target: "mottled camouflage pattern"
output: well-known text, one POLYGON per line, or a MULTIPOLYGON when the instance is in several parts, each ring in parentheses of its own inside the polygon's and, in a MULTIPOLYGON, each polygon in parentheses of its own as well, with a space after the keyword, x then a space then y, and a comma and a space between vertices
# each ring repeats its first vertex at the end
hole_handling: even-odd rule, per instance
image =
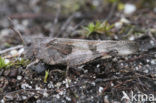
POLYGON ((24 37, 25 43, 26 41, 25 48, 25 54, 27 58, 33 58, 41 60, 46 63, 51 65, 60 64, 67 65, 71 67, 83 64, 93 60, 100 57, 106 57, 110 56, 109 53, 110 52, 115 50, 116 52, 117 50, 117 55, 127 55, 135 53, 138 49, 136 43, 133 41, 121 41, 103 40, 104 41, 96 40, 87 40, 75 39, 57 38, 36 37, 32 38, 28 37, 24 37))

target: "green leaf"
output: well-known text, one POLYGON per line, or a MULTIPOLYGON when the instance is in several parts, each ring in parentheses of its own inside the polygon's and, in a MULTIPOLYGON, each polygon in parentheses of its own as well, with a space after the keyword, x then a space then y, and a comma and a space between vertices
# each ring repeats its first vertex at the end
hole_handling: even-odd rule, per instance
POLYGON ((92 32, 93 32, 95 27, 94 23, 90 23, 88 26, 89 31, 92 32))

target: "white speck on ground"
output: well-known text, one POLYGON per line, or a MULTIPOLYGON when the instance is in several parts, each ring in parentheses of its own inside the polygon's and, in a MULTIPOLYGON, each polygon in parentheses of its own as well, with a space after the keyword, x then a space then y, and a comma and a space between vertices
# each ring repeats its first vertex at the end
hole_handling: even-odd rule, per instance
POLYGON ((67 101, 71 101, 71 98, 66 96, 67 97, 65 97, 67 101))
POLYGON ((31 89, 33 87, 26 83, 23 83, 21 86, 22 89, 27 89, 27 88, 31 89))
POLYGON ((114 83, 111 83, 112 88, 114 85, 114 83))
POLYGON ((124 14, 129 15, 130 15, 136 11, 136 6, 133 4, 128 3, 126 4, 125 5, 124 10, 124 14))
POLYGON ((60 95, 62 95, 66 93, 64 91, 60 91, 59 94, 60 95))
POLYGON ((135 70, 139 70, 139 66, 138 68, 136 65, 135 70))
POLYGON ((88 73, 88 70, 84 70, 84 73, 88 73))
POLYGON ((124 24, 130 24, 130 21, 124 17, 123 16, 120 20, 115 23, 115 27, 116 29, 120 29, 123 25, 124 24))
POLYGON ((27 27, 29 25, 29 21, 27 20, 23 20, 22 22, 22 26, 23 25, 27 27))
POLYGON ((46 92, 48 91, 44 91, 43 95, 44 97, 48 97, 50 95, 46 92))
POLYGON ((144 70, 145 73, 149 73, 149 70, 145 69, 147 70, 144 70))
POLYGON ((150 43, 153 47, 155 45, 155 41, 151 40, 150 39, 150 43))
POLYGON ((24 50, 24 48, 21 48, 18 52, 19 55, 23 54, 24 50))
POLYGON ((22 96, 22 99, 25 100, 28 98, 26 96, 22 96))
POLYGON ((54 88, 54 86, 52 82, 50 81, 48 84, 48 88, 54 88))
POLYGON ((154 64, 152 65, 156 64, 156 59, 152 59, 151 62, 151 64, 154 64))
POLYGON ((60 99, 60 95, 58 94, 54 96, 58 99, 60 99))
POLYGON ((146 62, 149 63, 151 61, 148 59, 146 59, 146 62))
POLYGON ((116 22, 114 25, 116 29, 120 29, 121 28, 123 24, 119 21, 120 22, 116 22))
POLYGON ((101 92, 105 89, 103 87, 99 87, 99 93, 103 93, 101 92))
POLYGON ((61 81, 60 83, 59 81, 55 86, 58 88, 62 85, 61 81))
POLYGON ((95 67, 99 68, 100 66, 100 64, 96 64, 98 65, 95 67))
POLYGON ((18 51, 17 50, 14 50, 10 51, 10 53, 12 56, 16 56, 18 53, 18 51))
POLYGON ((120 19, 120 23, 121 22, 125 24, 130 24, 130 22, 127 18, 123 17, 120 19))
POLYGON ((91 83, 94 87, 96 84, 95 82, 91 82, 91 83))
POLYGON ((104 96, 104 103, 110 103, 108 99, 108 95, 104 96))
POLYGON ((66 89, 67 88, 69 87, 69 83, 71 83, 71 79, 67 78, 65 80, 66 89))
POLYGON ((136 38, 134 36, 130 36, 129 39, 130 40, 134 40, 136 38))
POLYGON ((17 80, 21 80, 22 78, 21 74, 20 76, 19 74, 17 77, 17 80))
POLYGON ((37 90, 41 90, 41 88, 37 85, 35 85, 35 89, 37 90))
POLYGON ((10 62, 10 60, 8 59, 4 59, 5 64, 11 63, 10 62))
POLYGON ((97 0, 93 0, 93 5, 95 6, 99 6, 100 4, 101 3, 97 0))
POLYGON ((1 29, 0 35, 1 37, 8 36, 10 32, 10 29, 3 29, 2 31, 1 29))
POLYGON ((3 100, 2 98, 1 103, 5 103, 4 98, 3 100))

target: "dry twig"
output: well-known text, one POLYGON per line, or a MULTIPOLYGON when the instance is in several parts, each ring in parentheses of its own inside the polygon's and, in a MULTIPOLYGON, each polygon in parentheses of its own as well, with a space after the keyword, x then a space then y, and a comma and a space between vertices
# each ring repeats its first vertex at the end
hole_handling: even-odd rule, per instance
POLYGON ((17 45, 19 46, 15 46, 4 50, 0 51, 0 55, 1 55, 8 52, 12 50, 23 48, 23 45, 17 45))

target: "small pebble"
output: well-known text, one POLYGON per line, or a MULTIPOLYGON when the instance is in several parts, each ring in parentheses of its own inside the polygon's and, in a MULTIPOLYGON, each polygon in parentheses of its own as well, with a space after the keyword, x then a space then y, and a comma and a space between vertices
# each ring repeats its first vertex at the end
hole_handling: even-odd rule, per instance
POLYGON ((122 66, 124 66, 124 64, 122 63, 119 64, 122 66))
POLYGON ((63 95, 64 93, 64 91, 60 91, 59 94, 59 95, 63 95))
POLYGON ((44 97, 48 97, 49 95, 45 90, 43 94, 44 97))
POLYGON ((21 80, 22 78, 21 74, 20 76, 19 74, 17 77, 17 80, 21 80))
POLYGON ((124 17, 122 17, 119 21, 115 23, 115 27, 116 29, 120 29, 123 25, 124 24, 130 24, 130 21, 124 17))
POLYGON ((136 6, 133 4, 128 3, 126 4, 125 5, 124 10, 124 14, 129 15, 130 15, 136 11, 136 6))
POLYGON ((154 64, 152 65, 156 64, 156 59, 152 59, 151 62, 151 64, 154 64))
POLYGON ((99 93, 103 93, 101 92, 105 89, 103 87, 99 87, 99 93))
POLYGON ((134 40, 136 38, 134 36, 130 36, 129 39, 130 40, 134 40))
POLYGON ((19 55, 23 54, 24 50, 24 48, 21 48, 18 52, 19 55))
POLYGON ((55 86, 58 88, 62 85, 61 81, 60 83, 59 81, 55 86))
POLYGON ((17 50, 13 50, 11 52, 10 50, 10 54, 13 56, 16 56, 18 54, 17 50))
POLYGON ((84 70, 84 73, 88 73, 88 70, 84 70))
POLYGON ((91 82, 91 83, 94 87, 96 84, 95 82, 91 82))
POLYGON ((149 63, 151 61, 148 59, 146 59, 146 62, 149 63))
POLYGON ((4 98, 3 100, 2 98, 1 103, 5 103, 4 98))
POLYGON ((2 29, 0 33, 0 36, 3 37, 9 35, 10 31, 10 29, 2 29))
POLYGON ((100 1, 96 0, 92 0, 94 1, 92 2, 94 6, 99 6, 100 5, 100 1))
POLYGON ((26 96, 22 96, 22 99, 25 100, 28 98, 26 96))
POLYGON ((54 86, 52 82, 50 81, 48 84, 48 88, 54 88, 54 86))
POLYGON ((37 100, 36 103, 42 103, 42 101, 41 100, 37 100))
POLYGON ((60 99, 60 95, 58 93, 56 96, 57 99, 60 99))
POLYGON ((27 20, 23 20, 22 22, 22 26, 23 25, 27 27, 29 25, 29 21, 27 20))
POLYGON ((125 24, 130 24, 130 21, 124 17, 123 16, 120 20, 120 22, 121 22, 125 24))
POLYGON ((62 82, 66 85, 66 89, 67 88, 69 87, 69 83, 71 83, 71 79, 67 78, 66 77, 65 81, 62 82))
POLYGON ((111 83, 112 88, 114 85, 114 83, 111 83))
POLYGON ((145 73, 149 73, 149 70, 145 69, 147 70, 144 70, 145 73))
POLYGON ((120 29, 122 27, 123 23, 119 21, 118 23, 117 21, 114 25, 116 29, 120 29))
POLYGON ((136 65, 135 70, 139 70, 139 66, 138 68, 136 65))
POLYGON ((71 101, 71 98, 66 96, 67 97, 65 97, 67 101, 71 101))
POLYGON ((15 59, 20 61, 24 58, 18 57, 15 59))
POLYGON ((36 90, 41 90, 41 89, 37 84, 35 87, 36 90))
POLYGON ((95 67, 99 68, 100 66, 100 64, 96 64, 98 65, 95 67))
POLYGON ((109 103, 108 96, 107 94, 104 98, 104 103, 109 103))
POLYGON ((6 59, 4 60, 5 64, 9 64, 10 62, 10 60, 8 59, 6 59))
POLYGON ((9 95, 9 94, 5 96, 5 100, 6 99, 11 101, 15 99, 14 98, 13 95, 9 95))
POLYGON ((31 89, 32 88, 29 84, 25 83, 24 82, 21 86, 22 89, 27 89, 27 88, 31 89))
POLYGON ((94 99, 93 95, 92 97, 91 95, 91 99, 94 99))

